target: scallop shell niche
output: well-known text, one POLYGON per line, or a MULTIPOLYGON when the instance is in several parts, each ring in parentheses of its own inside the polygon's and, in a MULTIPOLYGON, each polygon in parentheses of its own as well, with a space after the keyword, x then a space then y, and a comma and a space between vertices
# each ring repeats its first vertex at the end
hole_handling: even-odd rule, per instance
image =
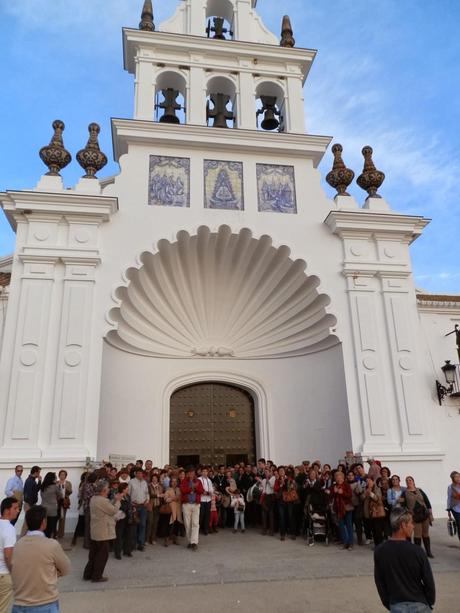
POLYGON ((330 332, 337 319, 326 311, 331 299, 318 291, 320 282, 317 276, 305 274, 306 264, 303 260, 291 260, 288 246, 274 247, 269 236, 254 238, 250 230, 244 229, 234 234, 228 226, 221 226, 216 233, 202 225, 195 236, 180 230, 175 241, 159 240, 156 253, 144 252, 140 258, 141 267, 128 269, 126 273, 127 285, 119 287, 114 294, 119 304, 108 313, 115 328, 107 333, 107 342, 123 350, 147 356, 178 358, 206 358, 245 359, 277 358, 303 355, 330 348, 340 341, 330 332))

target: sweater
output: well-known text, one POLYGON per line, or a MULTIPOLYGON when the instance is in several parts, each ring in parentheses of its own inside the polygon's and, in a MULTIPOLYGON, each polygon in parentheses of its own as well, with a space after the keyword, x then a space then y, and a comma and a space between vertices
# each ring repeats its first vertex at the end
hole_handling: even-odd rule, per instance
POLYGON ((203 487, 202 483, 199 479, 195 479, 191 481, 187 479, 183 479, 180 483, 181 501, 183 505, 188 503, 195 504, 201 504, 201 496, 203 492, 203 487))
POLYGON ((21 606, 40 606, 58 601, 57 581, 59 576, 67 575, 70 570, 70 560, 65 554, 61 546, 56 540, 47 538, 43 535, 26 535, 18 541, 13 553, 12 566, 12 577, 14 593, 14 604, 21 606))
POLYGON ((31 475, 29 475, 26 480, 24 486, 24 501, 30 506, 37 504, 38 498, 38 494, 40 490, 40 485, 35 478, 31 475))
POLYGON ((90 505, 90 533, 92 541, 107 541, 116 539, 116 532, 115 528, 116 522, 115 517, 120 507, 120 502, 111 502, 105 497, 100 495, 96 495, 91 498, 90 505))
POLYGON ((58 487, 54 484, 53 484, 45 488, 41 493, 41 505, 46 508, 47 514, 50 517, 54 517, 58 515, 58 500, 59 492, 58 487))
POLYGON ((402 602, 412 602, 421 603, 433 607, 435 600, 435 584, 430 564, 426 555, 422 548, 409 542, 390 539, 376 547, 374 554, 375 565, 374 570, 375 582, 383 605, 389 610, 391 605, 402 602))

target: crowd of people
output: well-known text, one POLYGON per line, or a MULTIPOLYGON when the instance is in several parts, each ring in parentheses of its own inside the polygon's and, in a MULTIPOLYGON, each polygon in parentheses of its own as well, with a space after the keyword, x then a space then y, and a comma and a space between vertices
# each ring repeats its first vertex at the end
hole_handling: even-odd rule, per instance
MULTIPOLYGON (((139 461, 119 469, 106 462, 97 469, 83 471, 78 488, 78 520, 72 540, 74 546, 80 537, 89 554, 82 578, 96 583, 108 581, 104 573, 110 551, 118 561, 159 542, 166 547, 180 544, 185 536, 186 546, 193 551, 197 551, 200 536, 224 530, 244 533, 248 527, 259 529, 263 536, 279 535, 281 541, 303 537, 313 546, 318 535, 350 552, 354 546, 379 545, 391 535, 393 529, 391 512, 400 508, 411 517, 412 527, 407 539, 424 548, 428 557, 433 557, 429 532, 433 519, 431 503, 426 494, 409 475, 403 480, 371 457, 367 464, 348 457, 334 468, 319 461, 304 461, 298 465, 278 466, 262 457, 255 465, 243 463, 234 466, 166 467, 159 469, 150 461, 139 461)), ((15 566, 22 558, 13 554, 14 526, 23 506, 26 515, 21 535, 22 548, 35 542, 31 537, 41 533, 57 544, 65 532, 66 516, 71 504, 72 487, 65 470, 55 473, 47 472, 42 481, 40 466, 33 466, 26 480, 22 480, 23 467, 18 465, 6 486, 0 529, 0 545, 4 560, 0 570, 0 613, 11 610, 4 605, 11 597, 13 587, 8 579, 15 566)), ((447 510, 450 518, 456 523, 460 540, 460 473, 453 471, 448 491, 447 510)), ((54 549, 58 572, 64 575, 67 562, 63 552, 54 549)), ((25 604, 15 594, 15 607, 25 604)), ((47 605, 56 594, 46 593, 47 605)), ((34 605, 41 599, 37 595, 34 605)))

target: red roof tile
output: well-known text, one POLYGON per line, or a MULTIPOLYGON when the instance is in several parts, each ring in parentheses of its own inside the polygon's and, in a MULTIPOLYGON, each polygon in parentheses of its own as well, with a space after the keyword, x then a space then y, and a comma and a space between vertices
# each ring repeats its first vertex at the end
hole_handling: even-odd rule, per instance
POLYGON ((419 301, 442 302, 460 302, 460 295, 446 295, 424 294, 417 294, 417 298, 419 301))
POLYGON ((0 286, 6 286, 10 284, 11 273, 4 273, 0 272, 0 286))

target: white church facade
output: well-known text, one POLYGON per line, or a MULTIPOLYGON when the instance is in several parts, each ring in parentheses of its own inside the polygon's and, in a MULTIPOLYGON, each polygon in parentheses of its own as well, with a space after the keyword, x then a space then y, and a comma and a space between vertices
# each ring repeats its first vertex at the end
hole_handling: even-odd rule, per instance
POLYGON ((265 28, 256 12, 256 0, 181 0, 175 14, 154 30, 149 1, 145 3, 140 29, 123 30, 125 69, 134 76, 134 119, 112 119, 114 155, 121 173, 105 179, 94 178, 105 162, 97 143, 98 127, 92 123, 87 147, 77 157, 86 174, 72 189, 65 189, 59 172, 69 161, 62 140, 63 123, 55 122, 52 142, 40 152, 49 170, 33 189, 0 193, 1 206, 17 236, 14 255, 0 261, 0 479, 3 484, 15 463, 69 469, 76 477, 88 458, 101 459, 115 453, 150 458, 158 465, 188 461, 221 462, 262 456, 283 464, 318 458, 334 464, 348 450, 378 458, 402 476, 410 474, 430 493, 438 513, 442 511, 449 472, 460 467, 460 400, 456 381, 450 390, 441 368, 446 359, 458 365, 455 335, 445 337, 460 321, 460 296, 430 296, 416 291, 411 271, 410 244, 419 237, 430 220, 395 212, 377 191, 383 178, 372 164, 372 151, 365 150, 366 164, 359 183, 365 188, 361 204, 345 193, 352 177, 343 164, 340 148, 334 148, 335 162, 329 181, 338 189, 335 199, 325 195, 317 168, 332 139, 305 133, 303 87, 316 52, 295 47, 288 21, 284 19, 282 42, 265 28), (438 401, 436 379, 449 393, 438 401))

